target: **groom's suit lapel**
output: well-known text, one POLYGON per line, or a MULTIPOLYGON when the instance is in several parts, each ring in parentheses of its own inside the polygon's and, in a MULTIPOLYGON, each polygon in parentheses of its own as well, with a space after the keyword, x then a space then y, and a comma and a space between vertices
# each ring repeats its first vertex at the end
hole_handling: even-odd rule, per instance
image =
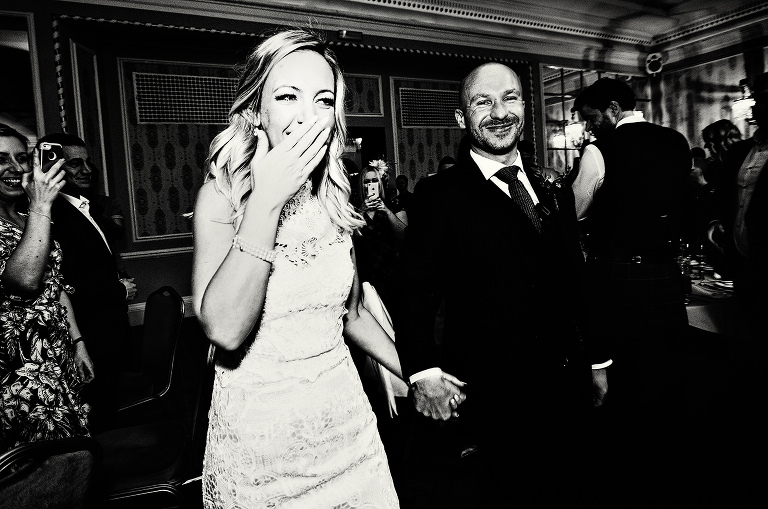
POLYGON ((538 234, 530 220, 511 198, 507 195, 493 182, 485 177, 468 154, 465 169, 468 173, 465 178, 465 195, 469 198, 468 202, 474 210, 475 221, 483 221, 492 226, 493 235, 497 235, 507 240, 499 238, 498 244, 507 246, 514 251, 509 254, 520 260, 528 260, 531 255, 531 246, 538 241, 538 234))

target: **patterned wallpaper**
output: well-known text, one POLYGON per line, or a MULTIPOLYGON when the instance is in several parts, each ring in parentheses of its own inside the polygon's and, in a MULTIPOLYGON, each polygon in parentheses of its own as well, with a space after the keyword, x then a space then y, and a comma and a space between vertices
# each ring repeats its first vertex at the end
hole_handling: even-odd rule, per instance
MULTIPOLYGON (((673 128, 685 135, 691 145, 703 147, 701 132, 704 127, 720 119, 727 119, 733 121, 741 131, 743 139, 753 135, 756 127, 741 119, 734 120, 732 108, 734 101, 742 97, 739 81, 755 77, 747 75, 747 64, 742 53, 730 57, 685 69, 664 74, 661 82, 662 114, 663 124, 673 128)), ((763 47, 761 59, 757 49, 757 67, 762 63, 762 72, 768 72, 768 47, 763 47)), ((753 69, 754 73, 759 74, 759 69, 753 69)), ((752 67, 756 67, 754 60, 752 67)))
POLYGON ((442 157, 449 155, 455 158, 459 144, 463 136, 463 130, 457 128, 401 128, 401 116, 399 96, 399 88, 410 88, 459 91, 460 82, 417 80, 391 78, 392 97, 396 98, 393 102, 393 120, 397 151, 397 156, 395 160, 397 165, 397 174, 405 174, 413 184, 429 173, 435 172, 439 161, 442 157))
POLYGON ((381 77, 373 75, 344 74, 347 88, 345 111, 348 116, 363 117, 380 117, 384 116, 381 86, 381 77))
POLYGON ((133 72, 148 72, 166 74, 233 77, 231 69, 224 67, 199 66, 186 64, 154 63, 122 61, 122 76, 125 94, 123 100, 126 122, 129 186, 134 240, 154 240, 166 238, 191 236, 191 221, 182 215, 192 211, 196 192, 202 183, 204 174, 204 164, 211 141, 225 126, 219 124, 166 123, 158 124, 139 124, 136 117, 135 96, 132 76, 133 72))
MULTIPOLYGON (((724 119, 732 120, 732 105, 734 100, 741 97, 739 81, 746 78, 743 55, 739 54, 728 58, 681 70, 663 74, 661 82, 662 112, 662 123, 677 130, 685 135, 691 145, 703 147, 704 143, 701 134, 702 129, 717 120, 724 119)), ((745 122, 736 123, 745 137, 750 134, 745 122)))

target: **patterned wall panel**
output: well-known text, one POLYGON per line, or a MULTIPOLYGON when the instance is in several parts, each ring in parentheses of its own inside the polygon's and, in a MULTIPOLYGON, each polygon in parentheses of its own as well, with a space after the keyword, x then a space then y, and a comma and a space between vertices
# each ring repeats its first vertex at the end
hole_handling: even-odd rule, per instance
POLYGON ((141 124, 137 122, 133 73, 140 72, 174 75, 205 76, 228 78, 234 77, 230 68, 177 63, 143 62, 126 60, 121 62, 123 93, 122 97, 125 121, 127 164, 134 241, 138 241, 191 236, 191 221, 182 215, 192 211, 196 192, 203 180, 205 160, 211 141, 225 126, 214 124, 176 123, 141 124))
MULTIPOLYGON (((397 174, 405 174, 413 184, 429 173, 434 173, 441 158, 445 156, 455 157, 464 132, 456 126, 455 128, 402 128, 402 114, 399 97, 401 88, 412 89, 460 91, 460 82, 417 80, 405 78, 391 78, 393 117, 395 121, 396 158, 397 174)), ((458 103, 451 108, 458 107, 458 103)))
MULTIPOLYGON (((746 78, 743 55, 739 54, 728 58, 664 74, 661 81, 662 111, 662 123, 677 130, 685 135, 691 145, 703 147, 701 132, 704 127, 719 119, 732 119, 732 105, 734 100, 741 97, 739 81, 746 78)), ((750 135, 748 127, 741 121, 738 126, 745 136, 750 135)))
POLYGON ((350 74, 345 73, 344 77, 347 88, 345 110, 347 116, 358 117, 383 117, 383 106, 381 84, 381 77, 374 75, 350 74))

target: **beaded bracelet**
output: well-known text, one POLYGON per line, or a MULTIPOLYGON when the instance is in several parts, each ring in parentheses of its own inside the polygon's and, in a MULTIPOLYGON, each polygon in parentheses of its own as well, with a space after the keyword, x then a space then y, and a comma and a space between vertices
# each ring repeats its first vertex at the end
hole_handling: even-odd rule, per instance
POLYGON ((249 242, 245 241, 237 235, 235 235, 232 245, 232 249, 238 249, 242 252, 244 252, 269 263, 273 263, 277 254, 275 250, 269 250, 263 247, 254 245, 249 242))

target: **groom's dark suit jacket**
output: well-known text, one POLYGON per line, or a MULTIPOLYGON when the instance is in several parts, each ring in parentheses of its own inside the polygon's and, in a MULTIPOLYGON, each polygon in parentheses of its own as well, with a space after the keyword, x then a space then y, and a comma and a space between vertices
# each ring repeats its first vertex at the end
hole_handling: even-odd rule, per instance
POLYGON ((460 154, 457 165, 419 182, 416 188, 402 258, 404 296, 400 322, 395 324, 397 343, 405 376, 436 366, 467 383, 468 398, 461 415, 484 429, 489 422, 502 422, 500 408, 515 409, 518 421, 544 419, 590 380, 589 363, 606 360, 597 347, 587 344, 577 324, 583 315, 581 285, 583 259, 578 242, 573 199, 569 185, 559 190, 557 206, 551 194, 543 189, 534 175, 528 176, 542 204, 550 211, 543 219, 543 232, 539 235, 524 212, 491 181, 486 180, 466 149, 460 154), (445 302, 445 320, 442 352, 433 341, 434 311, 442 298, 445 302))

